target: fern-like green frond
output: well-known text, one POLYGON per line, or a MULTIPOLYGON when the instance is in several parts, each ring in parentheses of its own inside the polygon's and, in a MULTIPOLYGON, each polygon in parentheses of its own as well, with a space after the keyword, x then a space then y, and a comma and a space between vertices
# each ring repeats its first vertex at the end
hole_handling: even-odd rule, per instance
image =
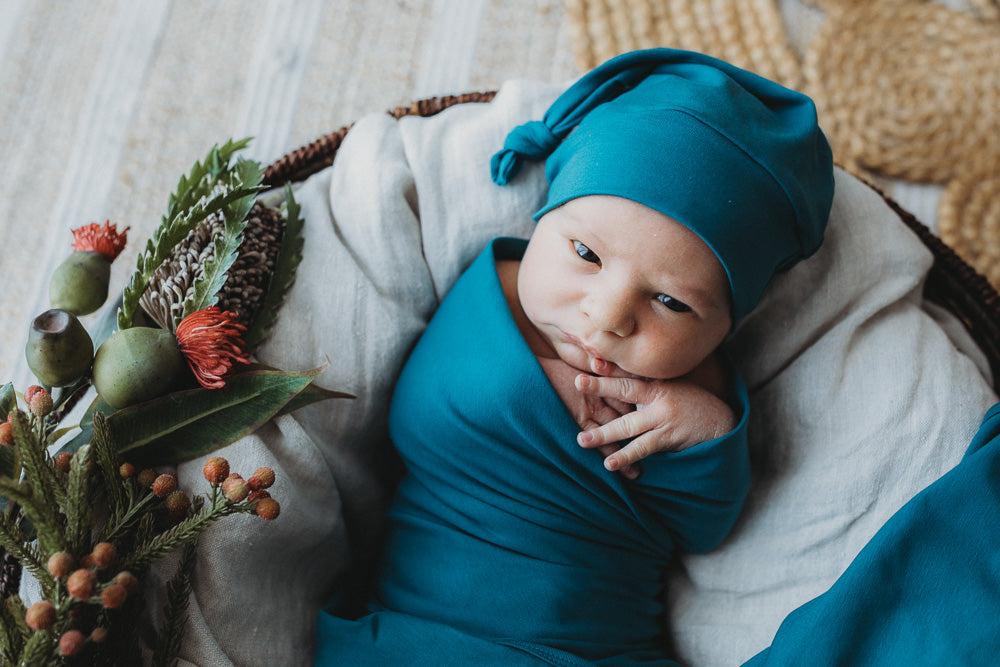
POLYGON ((235 168, 230 166, 231 157, 250 142, 248 138, 240 141, 229 141, 221 147, 214 146, 203 161, 195 163, 189 174, 182 176, 175 192, 170 196, 166 213, 159 226, 137 258, 136 268, 123 292, 122 303, 118 312, 118 329, 130 328, 139 305, 139 299, 148 286, 154 272, 170 254, 174 247, 211 214, 230 208, 241 208, 245 199, 251 199, 263 188, 258 182, 247 182, 242 179, 245 168, 239 160, 235 168))

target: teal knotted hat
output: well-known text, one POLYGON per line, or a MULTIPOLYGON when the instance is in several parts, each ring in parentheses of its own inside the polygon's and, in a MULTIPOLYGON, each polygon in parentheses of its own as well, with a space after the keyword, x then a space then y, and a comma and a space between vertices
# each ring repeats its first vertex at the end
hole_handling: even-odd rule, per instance
POLYGON ((552 105, 541 119, 516 127, 491 161, 492 179, 503 186, 515 175, 522 160, 546 160, 547 200, 534 219, 572 199, 587 195, 612 195, 627 198, 657 210, 690 228, 713 250, 727 272, 733 300, 733 324, 754 308, 772 277, 820 248, 833 199, 834 183, 831 149, 817 122, 815 106, 809 97, 725 62, 699 53, 664 48, 635 51, 613 58, 577 80, 552 105))

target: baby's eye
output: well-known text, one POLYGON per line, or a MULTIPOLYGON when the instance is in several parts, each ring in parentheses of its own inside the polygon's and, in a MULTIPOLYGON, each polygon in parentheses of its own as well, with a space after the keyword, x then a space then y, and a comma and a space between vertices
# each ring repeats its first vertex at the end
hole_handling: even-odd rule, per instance
POLYGON ((656 298, 670 310, 681 313, 691 311, 691 308, 686 304, 666 294, 658 294, 656 298))
POLYGON ((586 261, 597 264, 600 264, 600 258, 584 244, 578 241, 573 241, 575 252, 586 261))

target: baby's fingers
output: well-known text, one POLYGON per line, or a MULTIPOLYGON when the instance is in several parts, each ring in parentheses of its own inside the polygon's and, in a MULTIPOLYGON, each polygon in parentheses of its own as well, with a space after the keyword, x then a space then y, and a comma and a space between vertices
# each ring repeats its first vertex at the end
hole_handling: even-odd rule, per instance
POLYGON ((606 469, 610 471, 617 471, 636 467, 636 463, 642 459, 659 450, 654 441, 655 435, 650 432, 636 438, 616 452, 605 458, 604 463, 606 469))
POLYGON ((581 393, 608 398, 616 399, 625 403, 636 405, 651 403, 655 395, 655 384, 628 377, 597 377, 584 374, 579 374, 575 380, 575 386, 581 393))
POLYGON ((593 448, 615 443, 637 436, 650 429, 653 424, 647 424, 643 411, 633 411, 619 417, 601 426, 585 430, 577 435, 578 444, 584 447, 593 448))
MULTIPOLYGON (((621 446, 617 444, 607 444, 596 448, 598 452, 605 461, 611 456, 620 450, 621 446)), ((617 468, 617 471, 628 479, 636 479, 639 475, 639 471, 638 466, 631 465, 617 468)))

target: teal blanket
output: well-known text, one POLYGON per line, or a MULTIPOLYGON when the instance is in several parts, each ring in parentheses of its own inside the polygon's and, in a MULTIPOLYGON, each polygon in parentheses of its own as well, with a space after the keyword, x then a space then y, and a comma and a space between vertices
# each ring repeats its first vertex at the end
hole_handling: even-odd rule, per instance
MULTIPOLYGON (((404 370, 393 401, 390 429, 408 469, 391 511, 389 539, 369 614, 348 620, 323 611, 318 619, 316 664, 385 665, 674 665, 662 643, 664 604, 663 570, 675 549, 709 550, 727 534, 739 511, 749 480, 745 441, 746 393, 737 378, 743 409, 740 427, 726 438, 645 461, 642 476, 633 483, 604 470, 597 455, 574 444, 577 428, 517 332, 496 278, 495 258, 518 257, 524 243, 499 239, 483 253, 449 293, 404 370)), ((960 464, 904 506, 876 535, 829 591, 789 614, 768 648, 746 663, 754 667, 780 665, 987 665, 1000 653, 1000 407, 989 412, 960 464)))
POLYGON ((575 444, 579 429, 521 336, 509 310, 496 272, 495 259, 521 257, 526 242, 502 238, 492 243, 451 289, 407 362, 395 390, 390 413, 390 434, 408 469, 389 513, 389 534, 369 616, 349 621, 324 614, 319 618, 317 663, 327 664, 535 664, 672 664, 662 646, 665 570, 675 549, 702 552, 717 546, 735 522, 750 484, 746 437, 747 395, 741 381, 735 381, 742 417, 732 433, 678 453, 660 454, 643 461, 641 476, 634 482, 604 469, 600 455, 575 444))

